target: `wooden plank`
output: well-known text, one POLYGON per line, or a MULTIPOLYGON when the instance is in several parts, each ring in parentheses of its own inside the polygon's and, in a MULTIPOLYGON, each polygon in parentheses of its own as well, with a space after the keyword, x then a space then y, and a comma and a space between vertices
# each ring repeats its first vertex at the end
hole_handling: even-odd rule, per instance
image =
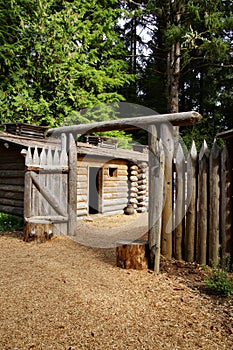
POLYGON ((219 260, 219 229, 220 203, 219 204, 220 197, 220 153, 217 144, 216 140, 215 140, 212 148, 210 153, 209 166, 209 199, 210 206, 209 207, 209 264, 214 267, 217 267, 219 260))
POLYGON ((63 216, 66 216, 66 214, 60 206, 60 203, 58 203, 57 199, 54 195, 50 190, 49 188, 45 188, 40 182, 39 176, 36 174, 32 172, 29 172, 33 182, 41 194, 46 200, 54 209, 57 213, 63 216))
POLYGON ((197 181, 197 152, 195 143, 193 141, 190 152, 187 159, 187 203, 186 220, 185 243, 185 260, 188 262, 193 262, 195 259, 195 245, 196 223, 196 214, 197 216, 196 209, 197 211, 196 205, 197 195, 196 197, 197 181))
POLYGON ((69 126, 65 126, 57 128, 52 128, 48 130, 47 135, 51 135, 56 136, 62 133, 71 133, 76 136, 78 134, 82 134, 94 132, 98 132, 115 130, 134 130, 140 128, 146 129, 145 127, 153 124, 166 122, 171 124, 175 126, 181 126, 194 125, 201 119, 201 115, 194 111, 190 111, 192 112, 188 112, 169 114, 165 114, 146 116, 131 118, 126 118, 117 120, 113 120, 101 122, 86 124, 82 124, 69 126))
POLYGON ((184 226, 185 200, 185 175, 184 171, 185 161, 183 150, 180 144, 179 144, 176 155, 176 162, 175 166, 176 170, 176 189, 175 212, 175 219, 174 242, 174 257, 178 260, 182 260, 182 252, 184 233, 184 226))
POLYGON ((56 173, 61 174, 59 173, 64 173, 68 172, 69 169, 68 166, 52 166, 52 167, 48 165, 38 166, 33 165, 31 166, 27 166, 27 170, 32 171, 40 171, 41 174, 52 174, 56 173))
POLYGON ((70 132, 69 134, 68 143, 68 163, 69 167, 68 188, 68 213, 69 217, 68 232, 69 235, 74 235, 76 234, 77 222, 76 214, 77 208, 77 198, 76 194, 77 188, 77 150, 75 141, 73 136, 70 132))
POLYGON ((67 222, 68 220, 68 215, 67 217, 61 216, 32 216, 24 219, 28 222, 33 222, 41 220, 46 220, 52 223, 54 223, 67 222))
POLYGON ((209 151, 207 146, 206 141, 204 141, 199 156, 199 167, 198 182, 199 180, 198 187, 198 207, 197 230, 197 245, 196 249, 198 254, 196 254, 198 263, 206 265, 207 263, 207 245, 208 223, 208 178, 209 174, 208 170, 209 160, 209 151))

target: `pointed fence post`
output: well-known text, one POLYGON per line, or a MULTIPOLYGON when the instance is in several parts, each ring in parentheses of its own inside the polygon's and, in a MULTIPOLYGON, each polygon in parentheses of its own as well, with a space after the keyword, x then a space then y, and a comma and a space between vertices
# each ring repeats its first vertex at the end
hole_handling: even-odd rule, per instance
POLYGON ((162 235, 161 239, 162 255, 169 259, 173 258, 172 257, 172 242, 173 220, 173 192, 172 194, 173 188, 173 166, 174 144, 174 133, 172 125, 167 123, 163 123, 160 127, 160 137, 162 141, 164 149, 165 159, 164 181, 165 191, 165 200, 162 215, 162 235))
POLYGON ((176 190, 175 213, 175 219, 174 242, 174 257, 178 260, 182 260, 182 252, 184 231, 183 228, 185 208, 185 175, 184 171, 185 163, 185 159, 183 150, 180 143, 176 154, 176 190))
POLYGON ((220 197, 220 173, 219 175, 220 167, 220 153, 217 144, 216 140, 215 140, 212 148, 210 153, 209 166, 209 171, 210 175, 209 182, 210 186, 209 193, 209 204, 210 202, 209 208, 210 212, 209 213, 209 264, 214 267, 218 266, 219 258, 219 222, 220 224, 219 217, 220 213, 219 211, 220 205, 219 201, 220 197))
POLYGON ((208 180, 209 170, 208 172, 209 152, 208 147, 206 141, 204 141, 199 156, 199 171, 198 178, 199 182, 198 187, 198 216, 197 239, 197 262, 206 265, 207 261, 207 245, 208 223, 208 180))
POLYGON ((195 142, 193 141, 190 152, 187 159, 187 207, 186 218, 185 241, 185 257, 187 262, 194 262, 195 258, 195 240, 196 230, 197 208, 196 204, 197 196, 196 190, 197 192, 197 152, 195 142))
POLYGON ((230 156, 228 151, 228 147, 225 145, 221 153, 221 201, 220 199, 221 211, 221 252, 222 258, 226 260, 228 258, 232 255, 232 261, 233 259, 233 251, 232 246, 233 248, 232 225, 232 186, 233 188, 232 179, 232 169, 230 160, 230 156))

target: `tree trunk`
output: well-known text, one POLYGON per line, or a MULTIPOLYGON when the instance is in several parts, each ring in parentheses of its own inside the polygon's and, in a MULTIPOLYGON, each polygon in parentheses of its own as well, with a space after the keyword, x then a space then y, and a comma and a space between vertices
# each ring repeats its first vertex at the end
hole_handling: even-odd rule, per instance
POLYGON ((149 251, 148 242, 146 241, 142 241, 138 240, 136 241, 122 241, 118 242, 119 246, 117 246, 116 251, 117 262, 117 266, 126 269, 134 269, 139 270, 148 269, 148 259, 149 251))
POLYGON ((43 243, 47 241, 48 240, 50 240, 53 235, 53 226, 50 221, 46 221, 38 220, 38 222, 27 222, 25 223, 24 234, 24 241, 28 242, 30 241, 34 241, 38 243, 43 243))

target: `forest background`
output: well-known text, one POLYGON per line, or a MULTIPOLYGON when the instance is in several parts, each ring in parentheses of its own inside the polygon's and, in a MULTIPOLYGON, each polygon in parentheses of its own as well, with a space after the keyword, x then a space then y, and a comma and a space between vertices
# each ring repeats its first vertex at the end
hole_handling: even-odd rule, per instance
MULTIPOLYGON (((233 108, 232 83, 233 79, 233 2, 229 0, 153 0, 146 1, 81 0, 0 0, 0 108, 1 122, 24 122, 53 127, 68 123, 73 120, 82 123, 117 118, 110 110, 110 106, 122 101, 146 107, 160 113, 196 110, 204 117, 198 125, 180 130, 182 137, 189 147, 193 138, 199 146, 205 138, 210 145, 218 132, 233 128, 232 112, 233 108), (89 111, 96 106, 100 108, 89 111)), ((145 135, 141 133, 126 135, 121 131, 117 136, 136 139, 142 143, 146 143, 145 135)))

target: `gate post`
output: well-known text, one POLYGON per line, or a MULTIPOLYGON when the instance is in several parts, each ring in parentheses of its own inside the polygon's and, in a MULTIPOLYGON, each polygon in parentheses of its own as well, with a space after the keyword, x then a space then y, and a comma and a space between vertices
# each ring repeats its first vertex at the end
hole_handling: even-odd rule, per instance
POLYGON ((73 134, 69 133, 68 138, 68 165, 69 169, 68 176, 68 235, 73 236, 76 234, 77 224, 77 149, 73 134))

